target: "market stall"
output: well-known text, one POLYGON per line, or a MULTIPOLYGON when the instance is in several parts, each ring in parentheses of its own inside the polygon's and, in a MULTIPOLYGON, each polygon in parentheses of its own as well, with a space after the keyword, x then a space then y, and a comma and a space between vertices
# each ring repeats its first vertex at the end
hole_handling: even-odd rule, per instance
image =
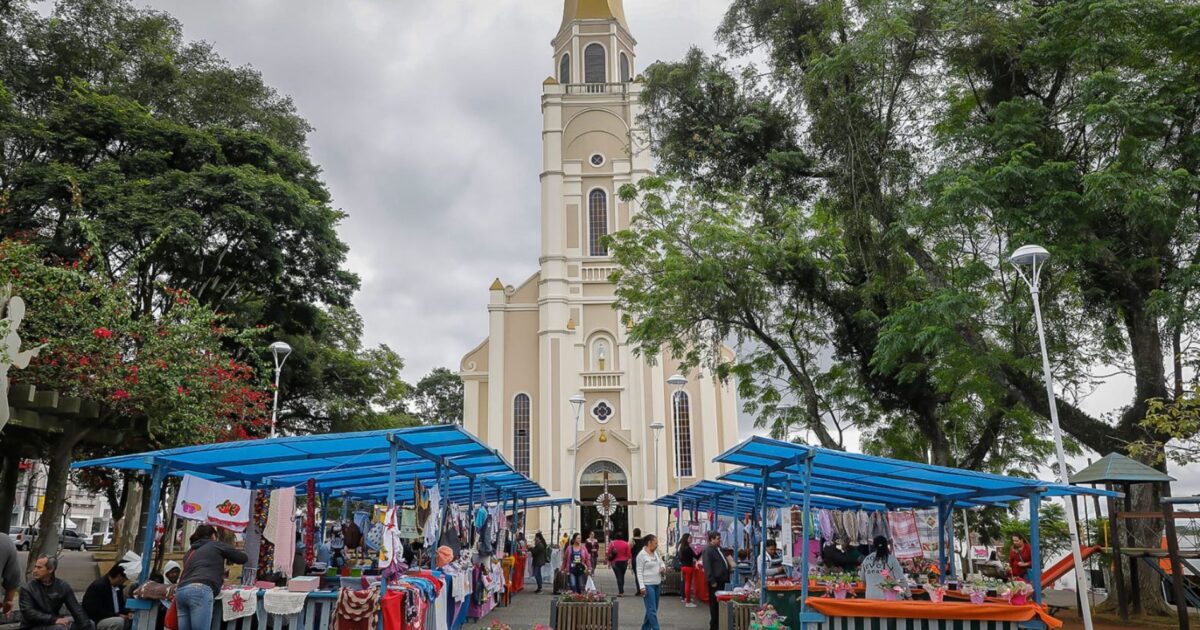
MULTIPOLYGON (((754 494, 755 521, 769 528, 773 492, 781 492, 784 504, 796 505, 796 509, 779 511, 780 530, 790 533, 794 522, 799 521, 793 554, 800 565, 792 568, 791 577, 773 585, 760 581, 759 601, 778 601, 787 610, 786 621, 789 628, 800 629, 830 622, 831 617, 819 610, 808 592, 818 577, 811 572, 815 555, 810 543, 822 537, 812 531, 828 520, 832 527, 834 511, 846 525, 832 530, 841 538, 857 538, 861 522, 868 529, 881 523, 893 538, 899 523, 915 543, 917 556, 922 555, 914 510, 929 510, 936 557, 927 568, 939 593, 956 573, 952 556, 947 555, 951 510, 991 505, 1004 506, 1027 500, 1031 507, 1031 553, 1033 565, 1029 572, 1033 601, 1029 606, 1004 603, 1016 615, 1025 615, 1031 605, 1041 612, 1039 505, 1043 498, 1110 493, 1032 479, 1002 476, 832 450, 754 436, 716 458, 716 462, 739 467, 719 478, 723 482, 746 485, 754 494)), ((841 617, 960 621, 969 609, 978 612, 992 605, 983 598, 987 588, 977 594, 981 603, 823 599, 834 602, 854 601, 838 611, 841 617), (903 615, 894 614, 901 608, 884 610, 884 604, 903 604, 903 615)), ((1019 621, 1027 628, 1056 627, 1053 619, 1039 612, 1019 621)), ((759 576, 767 572, 762 536, 755 540, 759 576)), ((897 547, 915 544, 897 540, 897 547)), ((719 510, 720 500, 714 500, 714 512, 719 510)), ((873 596, 897 596, 885 591, 873 596)), ((1023 595, 1011 598, 1014 603, 1024 599, 1023 595)))
MULTIPOLYGON (((150 476, 150 508, 145 530, 155 530, 166 478, 182 476, 173 506, 176 516, 217 525, 243 535, 248 561, 239 584, 228 584, 218 599, 218 616, 229 629, 246 617, 258 615, 260 628, 268 627, 265 615, 274 615, 277 629, 285 620, 293 630, 326 627, 330 618, 348 610, 367 611, 391 622, 388 627, 458 627, 472 611, 482 617, 506 591, 501 569, 505 546, 516 532, 507 515, 520 509, 528 500, 548 496, 545 490, 514 470, 503 457, 454 424, 407 429, 277 438, 196 446, 80 462, 74 468, 109 467, 150 476), (333 546, 326 538, 329 503, 334 498, 340 501, 346 526, 362 530, 362 554, 343 552, 342 528, 332 530, 340 566, 329 566, 316 556, 333 546), (237 600, 237 606, 221 606, 228 597, 237 600), (409 539, 425 553, 410 552, 409 539), (364 508, 350 517, 352 503, 364 508)), ((134 601, 138 630, 153 629, 158 599, 134 601)), ((155 536, 146 535, 141 557, 141 576, 149 575, 155 536)))

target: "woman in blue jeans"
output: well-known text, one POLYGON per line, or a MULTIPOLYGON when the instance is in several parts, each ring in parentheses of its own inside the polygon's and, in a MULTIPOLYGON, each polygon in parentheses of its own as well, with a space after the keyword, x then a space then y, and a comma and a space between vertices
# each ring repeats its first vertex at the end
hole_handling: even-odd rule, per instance
POLYGON ((577 533, 573 535, 563 553, 563 560, 562 571, 566 574, 569 589, 576 593, 583 593, 587 578, 592 571, 592 560, 587 548, 582 541, 581 535, 577 533))
POLYGON ((644 598, 645 614, 641 630, 659 630, 660 626, 657 616, 662 576, 665 571, 664 565, 656 552, 657 546, 657 537, 651 534, 644 538, 644 545, 635 562, 636 574, 640 587, 639 594, 644 598))
POLYGON ((178 622, 178 630, 210 630, 215 598, 219 594, 225 575, 225 563, 246 564, 247 554, 225 543, 218 541, 216 528, 207 524, 201 524, 190 538, 191 546, 184 558, 184 565, 175 597, 178 622))

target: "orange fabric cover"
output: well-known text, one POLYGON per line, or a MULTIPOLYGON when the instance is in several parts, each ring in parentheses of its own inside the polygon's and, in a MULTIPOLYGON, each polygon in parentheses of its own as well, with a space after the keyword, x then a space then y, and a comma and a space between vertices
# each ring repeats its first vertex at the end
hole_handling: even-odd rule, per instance
POLYGON ((1063 622, 1047 614, 1045 610, 1034 604, 1019 606, 1007 604, 983 604, 947 603, 935 604, 929 602, 866 600, 841 600, 826 598, 808 598, 807 606, 825 615, 835 617, 965 620, 1008 621, 1028 621, 1038 616, 1051 629, 1062 628, 1063 622))

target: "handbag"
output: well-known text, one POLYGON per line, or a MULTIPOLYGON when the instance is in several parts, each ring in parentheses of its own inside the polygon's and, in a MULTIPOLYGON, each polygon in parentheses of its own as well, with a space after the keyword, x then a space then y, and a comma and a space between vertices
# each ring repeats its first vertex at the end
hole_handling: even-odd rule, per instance
POLYGON ((178 630, 178 623, 177 606, 176 601, 172 599, 164 618, 164 627, 168 630, 178 630))
POLYGON ((597 589, 593 580, 594 579, 590 576, 586 580, 585 592, 589 593, 593 593, 597 592, 597 589))

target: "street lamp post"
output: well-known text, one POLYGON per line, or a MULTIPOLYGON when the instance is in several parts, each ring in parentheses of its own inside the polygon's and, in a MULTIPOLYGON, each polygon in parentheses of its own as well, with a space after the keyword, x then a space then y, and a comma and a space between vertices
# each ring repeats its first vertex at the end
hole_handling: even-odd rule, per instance
POLYGON ((274 438, 276 434, 277 414, 278 410, 279 390, 281 370, 284 363, 292 351, 291 346, 285 342, 281 341, 277 341, 270 344, 269 349, 272 354, 275 368, 274 377, 274 392, 272 414, 270 430, 270 437, 274 438))
MULTIPOLYGON (((660 420, 656 420, 648 426, 652 430, 654 446, 654 498, 655 502, 660 496, 658 483, 660 466, 659 453, 659 438, 666 425, 660 420)), ((659 535, 659 512, 657 508, 653 508, 655 516, 655 535, 659 535)))
POLYGON ((581 419, 582 410, 586 403, 586 399, 582 394, 578 393, 569 399, 575 414, 575 430, 572 439, 572 456, 571 479, 572 488, 571 493, 573 504, 571 508, 571 530, 568 536, 573 536, 576 530, 576 507, 574 504, 577 499, 577 495, 579 488, 577 476, 577 458, 579 445, 578 441, 581 419))
MULTIPOLYGON (((1009 258, 1020 276, 1030 289, 1041 351, 1045 385, 1049 402, 1051 423, 1056 450, 1060 481, 1065 484, 1069 479, 1048 354, 1041 315, 1039 294, 1041 273, 1050 255, 1046 249, 1037 245, 1026 245, 1017 249, 1009 258), (1027 275, 1025 267, 1029 268, 1027 275)), ((1085 630, 1092 630, 1088 578, 1082 559, 1075 506, 1070 498, 1064 496, 1071 541, 1071 549, 1085 630)), ((1030 509, 1038 509, 1036 505, 1030 509)))

